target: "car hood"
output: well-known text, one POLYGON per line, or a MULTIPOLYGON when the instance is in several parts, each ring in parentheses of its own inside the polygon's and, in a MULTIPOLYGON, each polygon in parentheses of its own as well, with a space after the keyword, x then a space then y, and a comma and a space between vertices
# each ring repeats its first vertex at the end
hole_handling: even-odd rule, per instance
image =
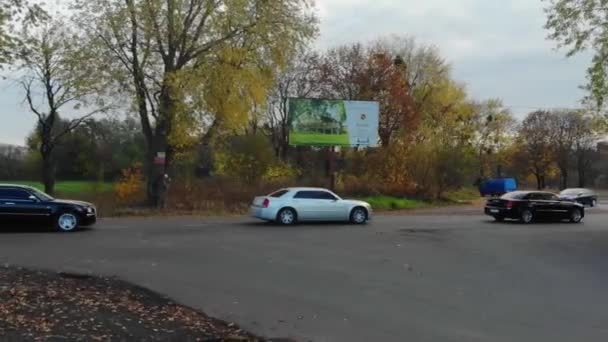
POLYGON ((85 207, 93 207, 94 205, 90 203, 81 201, 69 200, 60 199, 57 199, 53 200, 53 203, 61 204, 74 205, 85 207))
POLYGON ((368 207, 371 208, 371 205, 368 203, 363 201, 357 200, 349 200, 347 199, 343 201, 345 202, 352 205, 368 207))

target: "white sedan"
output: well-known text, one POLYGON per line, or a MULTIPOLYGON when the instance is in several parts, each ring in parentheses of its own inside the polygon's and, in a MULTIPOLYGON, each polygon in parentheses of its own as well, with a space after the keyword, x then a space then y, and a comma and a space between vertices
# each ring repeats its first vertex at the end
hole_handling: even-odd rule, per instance
POLYGON ((256 197, 251 207, 251 215, 256 218, 279 223, 283 225, 292 225, 298 222, 311 221, 338 221, 351 222, 355 224, 364 224, 371 219, 372 213, 372 208, 370 204, 362 201, 350 200, 344 200, 330 190, 319 188, 288 188, 277 191, 267 196, 256 197))

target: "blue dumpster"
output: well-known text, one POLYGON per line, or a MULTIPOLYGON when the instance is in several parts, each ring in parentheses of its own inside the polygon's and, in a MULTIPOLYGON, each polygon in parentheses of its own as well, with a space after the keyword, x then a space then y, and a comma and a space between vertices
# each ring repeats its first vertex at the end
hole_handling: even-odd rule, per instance
POLYGON ((489 196, 501 196, 509 192, 516 191, 517 189, 517 183, 515 179, 511 178, 503 178, 501 179, 491 179, 487 180, 481 184, 480 189, 480 193, 482 197, 489 196))

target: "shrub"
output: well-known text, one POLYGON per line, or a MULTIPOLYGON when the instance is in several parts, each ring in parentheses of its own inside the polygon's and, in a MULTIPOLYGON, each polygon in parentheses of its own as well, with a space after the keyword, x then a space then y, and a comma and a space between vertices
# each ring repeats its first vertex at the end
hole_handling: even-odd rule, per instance
POLYGON ((114 189, 114 194, 119 201, 123 203, 135 203, 138 201, 142 200, 145 194, 144 182, 144 178, 142 170, 142 163, 135 163, 129 168, 122 170, 122 176, 120 181, 115 184, 114 189))
POLYGON ((237 136, 230 138, 227 144, 223 146, 222 150, 216 153, 215 160, 216 173, 221 176, 230 176, 241 180, 247 184, 255 184, 261 180, 276 160, 272 147, 269 141, 266 137, 259 135, 247 135, 243 136, 237 136))

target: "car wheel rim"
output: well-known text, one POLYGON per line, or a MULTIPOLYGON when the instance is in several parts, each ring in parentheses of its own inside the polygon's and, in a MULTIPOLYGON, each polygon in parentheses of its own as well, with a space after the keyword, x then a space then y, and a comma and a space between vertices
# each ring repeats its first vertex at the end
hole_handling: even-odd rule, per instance
POLYGON ((572 214, 572 218, 573 222, 580 222, 582 218, 581 212, 579 210, 575 210, 572 214))
POLYGON ((283 224, 292 224, 294 220, 294 214, 290 211, 284 211, 281 215, 281 220, 283 224))
POLYGON ((366 217, 365 213, 361 210, 356 210, 354 214, 354 221, 357 223, 361 223, 365 222, 366 218, 366 217))
POLYGON ((532 218, 532 213, 528 211, 525 211, 522 215, 523 220, 526 224, 527 223, 531 222, 532 218))
POLYGON ((76 217, 72 214, 62 214, 58 220, 59 228, 64 231, 70 231, 76 228, 77 222, 77 221, 76 217))

